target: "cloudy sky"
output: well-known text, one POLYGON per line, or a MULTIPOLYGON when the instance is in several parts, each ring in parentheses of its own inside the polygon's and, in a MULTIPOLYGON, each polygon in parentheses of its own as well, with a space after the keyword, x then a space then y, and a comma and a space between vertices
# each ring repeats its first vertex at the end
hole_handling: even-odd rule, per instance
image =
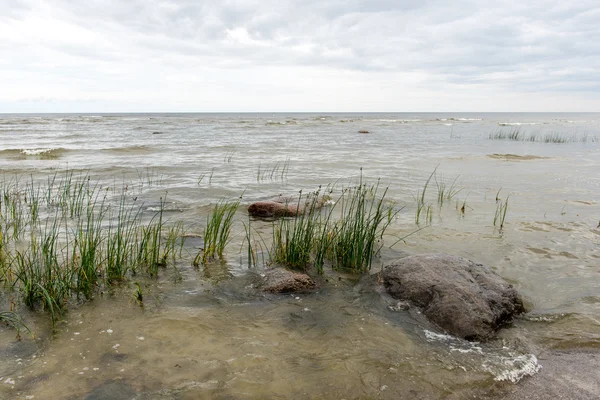
POLYGON ((0 112, 270 111, 600 111, 600 4, 599 0, 555 1, 516 0, 477 1, 419 0, 105 0, 0 0, 0 112))

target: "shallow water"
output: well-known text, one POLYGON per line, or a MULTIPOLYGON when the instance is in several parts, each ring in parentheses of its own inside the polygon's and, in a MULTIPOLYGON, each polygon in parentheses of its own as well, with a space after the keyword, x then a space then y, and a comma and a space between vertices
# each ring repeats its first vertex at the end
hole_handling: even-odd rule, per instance
MULTIPOLYGON (((163 272, 158 282, 145 283, 145 309, 140 309, 131 298, 134 286, 125 286, 82 305, 73 305, 54 337, 50 334, 48 316, 20 309, 36 337, 15 341, 14 331, 0 324, 0 398, 120 398, 187 398, 465 398, 484 394, 500 382, 512 383, 540 369, 536 357, 546 349, 600 348, 600 114, 334 114, 205 114, 155 115, 86 115, 0 116, 0 166, 6 180, 16 174, 42 180, 59 170, 89 171, 93 179, 107 185, 124 182, 151 208, 166 191, 168 218, 185 221, 191 235, 200 233, 212 204, 225 197, 243 197, 244 203, 336 183, 335 190, 356 182, 362 170, 363 179, 389 185, 387 197, 403 209, 390 228, 374 270, 405 253, 443 252, 459 255, 489 265, 522 293, 531 311, 501 333, 498 340, 485 344, 470 344, 442 334, 414 311, 395 311, 363 282, 328 271, 316 294, 296 296, 261 296, 252 291, 252 281, 265 265, 248 269, 241 246, 247 214, 240 210, 235 235, 227 251, 227 262, 195 270, 187 261, 179 264, 183 280, 175 282, 171 270, 163 272), (397 239, 415 231, 415 196, 437 166, 437 178, 462 189, 453 199, 437 207, 435 182, 430 183, 428 198, 435 209, 431 225, 389 248, 397 239), (519 129, 528 135, 561 134, 571 143, 489 140, 489 133, 519 129), (505 226, 501 233, 493 225, 497 192, 503 199, 510 195, 505 226), (458 210, 466 200, 464 215, 458 210)), ((269 222, 253 221, 254 229, 269 237, 269 222)), ((0 296, 0 311, 8 308, 8 293, 0 296)))

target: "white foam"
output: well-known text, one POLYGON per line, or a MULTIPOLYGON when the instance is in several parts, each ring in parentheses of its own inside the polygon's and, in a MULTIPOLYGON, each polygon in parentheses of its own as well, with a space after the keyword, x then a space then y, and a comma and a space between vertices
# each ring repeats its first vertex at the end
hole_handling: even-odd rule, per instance
POLYGON ((52 151, 56 149, 50 148, 38 148, 36 149, 22 149, 21 152, 22 154, 29 155, 39 155, 51 152, 52 151))
POLYGON ((501 122, 497 124, 500 126, 513 126, 530 125, 536 125, 539 123, 533 122, 501 122))
POLYGON ((537 373, 542 367, 538 362, 537 357, 532 354, 526 354, 513 357, 500 357, 499 361, 496 365, 492 366, 488 364, 483 364, 483 368, 494 376, 494 380, 499 381, 509 381, 516 383, 526 376, 531 376, 537 373))
POLYGON ((444 334, 440 334, 426 330, 424 330, 425 335, 428 340, 433 341, 448 341, 455 340, 458 339, 450 335, 444 334))

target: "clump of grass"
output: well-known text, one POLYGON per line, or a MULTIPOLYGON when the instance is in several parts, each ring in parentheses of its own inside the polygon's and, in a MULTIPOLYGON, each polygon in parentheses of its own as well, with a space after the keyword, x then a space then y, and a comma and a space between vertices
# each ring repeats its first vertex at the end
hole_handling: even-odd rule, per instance
POLYGON ((419 225, 423 216, 425 216, 425 219, 430 223, 432 219, 432 206, 426 203, 426 195, 427 189, 431 180, 435 175, 437 170, 437 166, 430 175, 426 181, 423 187, 417 194, 417 207, 415 217, 415 224, 419 225))
POLYGON ((284 181, 287 177, 289 170, 289 166, 290 162, 289 158, 284 161, 277 161, 273 166, 267 166, 263 167, 262 164, 259 164, 257 174, 257 182, 259 183, 262 181, 268 180, 273 181, 277 179, 284 181))
POLYGON ((557 143, 559 144, 579 142, 585 143, 591 140, 592 142, 597 141, 597 137, 590 138, 587 133, 580 137, 575 134, 571 136, 558 132, 554 132, 543 135, 540 133, 535 133, 526 134, 518 128, 508 131, 499 129, 493 132, 488 135, 488 139, 499 140, 524 141, 532 142, 553 143, 557 143))
POLYGON ((124 280, 127 273, 134 264, 133 255, 137 253, 135 249, 136 244, 136 235, 141 214, 141 208, 126 204, 126 196, 122 194, 119 201, 119 205, 116 218, 109 216, 109 220, 115 220, 115 222, 108 225, 107 232, 104 241, 105 248, 104 252, 105 256, 104 263, 105 267, 106 279, 109 284, 120 282, 124 280))
POLYGON ((204 265, 210 260, 217 257, 222 258, 224 250, 230 239, 231 230, 233 223, 233 218, 238 208, 241 201, 241 197, 235 201, 221 201, 215 205, 214 210, 207 216, 207 224, 205 228, 203 237, 204 241, 204 247, 202 252, 198 253, 193 262, 194 265, 198 265, 200 260, 204 265))
POLYGON ((58 241, 59 231, 57 220, 53 219, 41 232, 33 235, 28 248, 16 251, 11 262, 19 289, 25 304, 33 309, 39 306, 50 312, 54 328, 58 317, 64 313, 67 302, 70 297, 76 271, 69 263, 61 263, 63 257, 59 250, 59 245, 58 241))
POLYGON ((568 137, 556 132, 554 133, 546 134, 542 139, 544 143, 568 143, 571 141, 568 137))
POLYGON ((500 191, 499 189, 496 196, 496 209, 493 222, 493 227, 498 227, 500 232, 502 232, 504 225, 508 207, 508 202, 510 195, 504 200, 499 197, 500 191))
POLYGON ((20 339, 20 332, 23 327, 27 332, 31 333, 30 329, 24 324, 22 320, 18 314, 12 311, 5 311, 0 313, 0 323, 5 323, 17 330, 17 338, 20 339))
POLYGON ((509 131, 499 129, 494 132, 489 134, 488 138, 495 140, 505 140, 518 141, 525 140, 525 136, 518 127, 517 129, 513 129, 509 131))
POLYGON ((448 188, 447 184, 441 177, 439 181, 436 174, 435 179, 436 185, 438 192, 437 198, 439 207, 441 208, 446 200, 451 201, 456 195, 462 191, 462 188, 458 188, 457 185, 458 175, 452 182, 448 188))
POLYGON ((273 238, 272 261, 297 269, 305 269, 309 263, 311 255, 313 251, 315 238, 318 227, 317 206, 319 199, 319 190, 315 193, 308 195, 306 199, 302 199, 302 191, 300 191, 298 201, 299 206, 304 200, 307 204, 304 211, 299 213, 296 217, 280 219, 273 223, 273 238))
POLYGON ((135 302, 140 308, 144 308, 144 297, 142 288, 139 282, 136 281, 135 283, 134 281, 135 289, 131 296, 131 301, 135 302))
POLYGON ((205 173, 200 174, 199 179, 198 177, 197 184, 199 185, 203 182, 205 178, 208 178, 208 184, 211 185, 213 179, 215 168, 213 167, 210 172, 209 174, 205 173))
POLYGON ((391 207, 384 204, 387 187, 378 198, 379 183, 370 186, 362 183, 362 175, 361 181, 357 187, 347 189, 338 202, 341 208, 341 215, 339 220, 335 222, 330 233, 329 252, 334 268, 349 270, 360 273, 365 273, 371 269, 373 257, 380 251, 382 236, 396 214, 391 207))
POLYGON ((135 274, 140 268, 151 276, 157 276, 159 266, 165 266, 169 259, 175 264, 176 257, 181 257, 181 247, 177 248, 175 243, 182 243, 176 238, 183 233, 183 225, 175 224, 169 231, 166 239, 161 238, 165 223, 163 216, 165 200, 161 199, 159 211, 146 223, 142 222, 143 206, 127 200, 127 184, 123 187, 115 206, 111 204, 112 195, 97 184, 92 184, 87 173, 76 175, 69 169, 64 175, 56 173, 48 178, 45 188, 32 179, 23 188, 17 178, 9 181, 0 179, 0 282, 7 288, 18 292, 23 303, 30 308, 47 310, 52 317, 53 327, 65 311, 70 300, 74 295, 89 299, 103 285, 109 286, 124 280, 128 273, 135 274))
POLYGON ((148 274, 152 277, 158 277, 158 268, 162 266, 166 266, 166 258, 161 250, 162 236, 162 230, 164 225, 163 216, 165 201, 161 197, 159 209, 146 226, 141 226, 141 233, 138 248, 138 252, 137 265, 143 266, 148 274))

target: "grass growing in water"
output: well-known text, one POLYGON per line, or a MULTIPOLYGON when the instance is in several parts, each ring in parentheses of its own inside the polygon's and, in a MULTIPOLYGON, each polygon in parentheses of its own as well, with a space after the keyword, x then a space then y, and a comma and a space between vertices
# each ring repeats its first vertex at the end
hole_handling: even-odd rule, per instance
POLYGON ((430 175, 426 181, 423 187, 417 194, 417 207, 415 217, 415 222, 418 226, 420 224, 422 216, 424 215, 428 223, 430 223, 432 219, 433 211, 431 205, 426 203, 425 198, 428 186, 431 180, 435 175, 437 170, 437 166, 430 175))
POLYGON ((379 242, 396 213, 393 211, 392 207, 384 204, 385 196, 388 189, 384 189, 382 195, 378 198, 379 183, 372 185, 362 184, 362 177, 358 187, 347 189, 342 197, 338 202, 341 208, 341 217, 333 226, 330 233, 329 253, 335 269, 345 269, 360 273, 365 273, 371 269, 373 257, 380 251, 379 242))
POLYGON ((508 202, 510 195, 504 200, 499 197, 500 191, 499 189, 496 196, 496 209, 493 224, 494 227, 498 227, 500 232, 502 232, 505 221, 508 206, 508 202))
POLYGON ((230 239, 231 230, 233 223, 233 218, 238 208, 241 201, 241 197, 235 201, 222 201, 216 204, 212 212, 208 215, 203 237, 204 241, 204 247, 202 252, 198 253, 193 262, 197 267, 200 261, 204 264, 217 257, 222 258, 224 250, 230 239))
POLYGON ((143 204, 128 200, 126 184, 120 193, 113 194, 96 184, 91 184, 88 174, 75 175, 71 170, 64 175, 56 173, 48 178, 45 187, 32 180, 22 187, 18 179, 0 180, 0 281, 6 289, 18 292, 24 304, 33 309, 42 308, 50 313, 54 325, 66 309, 73 296, 91 299, 100 287, 113 285, 125 279, 128 273, 136 273, 141 269, 151 276, 157 276, 159 265, 165 265, 168 257, 174 263, 178 254, 175 250, 176 236, 184 232, 179 224, 170 230, 166 240, 162 237, 165 224, 163 213, 165 201, 161 199, 160 208, 148 221, 143 214, 143 204))
POLYGON ((302 191, 300 191, 298 201, 299 206, 305 202, 308 204, 303 211, 299 213, 296 217, 280 219, 273 223, 273 246, 271 256, 273 261, 283 265, 298 269, 305 269, 309 263, 314 247, 316 234, 319 226, 317 205, 319 201, 319 190, 315 193, 308 195, 306 199, 302 199, 302 191))
POLYGON ((284 161, 277 161, 273 166, 269 167, 268 166, 264 167, 259 163, 257 174, 257 182, 259 183, 262 181, 268 180, 272 181, 279 178, 282 182, 286 179, 289 171, 289 166, 290 162, 289 158, 284 161))
POLYGON ((25 325, 18 314, 14 312, 10 311, 6 311, 4 312, 0 312, 0 323, 5 323, 11 326, 17 330, 17 338, 20 338, 20 334, 21 328, 25 328, 24 329, 31 334, 30 329, 25 325))

